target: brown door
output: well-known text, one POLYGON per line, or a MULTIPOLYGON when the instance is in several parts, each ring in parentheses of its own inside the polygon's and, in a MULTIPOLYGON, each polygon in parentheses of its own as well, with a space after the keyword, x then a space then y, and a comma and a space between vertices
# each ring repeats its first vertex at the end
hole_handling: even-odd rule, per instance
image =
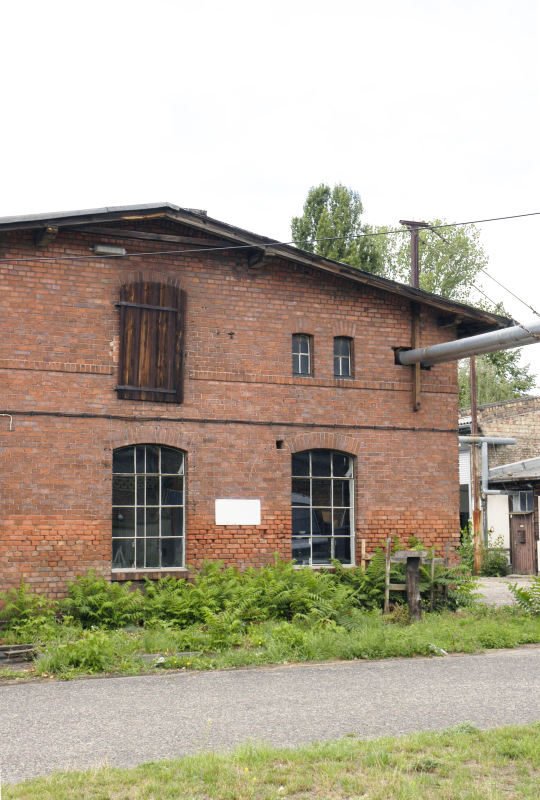
POLYGON ((510 512, 510 541, 512 570, 514 574, 523 574, 525 575, 538 573, 537 553, 537 546, 534 534, 534 512, 510 512))

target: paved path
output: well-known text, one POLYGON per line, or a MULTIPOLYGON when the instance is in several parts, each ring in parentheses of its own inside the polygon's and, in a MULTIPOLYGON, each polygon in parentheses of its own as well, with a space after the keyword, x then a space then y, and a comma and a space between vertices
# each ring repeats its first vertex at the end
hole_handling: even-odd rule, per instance
POLYGON ((467 720, 483 728, 511 723, 522 724, 540 719, 540 648, 526 648, 469 656, 405 659, 376 662, 352 662, 228 671, 11 685, 0 687, 0 728, 3 781, 13 782, 59 769, 87 768, 101 764, 129 766, 153 759, 175 757, 201 749, 231 748, 248 738, 285 746, 335 738, 351 732, 366 737, 448 727, 467 720))
POLYGON ((530 586, 531 580, 531 576, 514 575, 510 575, 505 577, 485 578, 480 578, 480 582, 478 588, 479 593, 483 596, 485 602, 489 605, 503 606, 504 605, 515 605, 516 601, 508 588, 508 584, 516 584, 520 587, 526 587, 530 586))

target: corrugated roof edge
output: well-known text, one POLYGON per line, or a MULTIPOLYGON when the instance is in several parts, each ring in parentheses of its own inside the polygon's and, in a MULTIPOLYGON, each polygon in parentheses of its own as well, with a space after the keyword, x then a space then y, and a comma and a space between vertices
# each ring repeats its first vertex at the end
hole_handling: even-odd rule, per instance
POLYGON ((463 317, 480 324, 479 332, 496 328, 503 328, 513 324, 512 320, 492 313, 373 274, 301 249, 293 245, 281 244, 277 241, 228 224, 197 212, 193 209, 164 202, 92 209, 88 209, 6 217, 0 218, 0 230, 20 230, 39 227, 48 222, 60 224, 63 219, 69 225, 77 224, 75 220, 79 218, 82 225, 85 218, 98 216, 102 218, 110 217, 110 221, 120 221, 124 215, 133 212, 142 212, 142 216, 157 216, 155 212, 160 211, 174 219, 176 215, 187 215, 193 222, 198 221, 206 231, 216 225, 221 236, 255 246, 270 246, 278 255, 328 271, 394 294, 398 294, 448 313, 463 317))

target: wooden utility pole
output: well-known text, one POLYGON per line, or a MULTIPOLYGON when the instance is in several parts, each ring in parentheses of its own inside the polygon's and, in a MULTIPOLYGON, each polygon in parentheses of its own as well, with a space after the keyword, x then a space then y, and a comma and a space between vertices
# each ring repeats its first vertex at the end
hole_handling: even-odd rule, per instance
MULTIPOLYGON (((411 263, 411 286, 414 288, 419 288, 419 235, 418 231, 419 227, 427 227, 427 223, 404 220, 400 220, 400 224, 409 227, 411 235, 411 247, 410 251, 411 263)), ((420 347, 420 305, 413 302, 411 305, 411 345, 412 349, 416 349, 420 347)), ((421 406, 421 367, 418 363, 412 366, 413 400, 413 411, 416 412, 420 410, 421 406)))
MULTIPOLYGON (((472 511, 474 546, 474 572, 478 575, 480 571, 482 559, 481 546, 481 516, 480 483, 478 479, 476 444, 471 444, 471 457, 472 511)), ((478 437, 476 372, 475 356, 470 356, 470 384, 471 406, 471 434, 478 437)))

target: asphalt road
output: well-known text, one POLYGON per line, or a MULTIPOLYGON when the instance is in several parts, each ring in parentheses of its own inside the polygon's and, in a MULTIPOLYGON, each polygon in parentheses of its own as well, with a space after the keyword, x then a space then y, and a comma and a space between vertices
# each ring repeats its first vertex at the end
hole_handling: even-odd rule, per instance
POLYGON ((228 749, 245 740, 262 741, 285 746, 335 738, 351 732, 366 737, 442 728, 468 721, 483 728, 512 723, 523 724, 540 719, 540 648, 526 648, 469 656, 337 663, 212 672, 8 685, 0 687, 0 720, 2 781, 11 783, 60 769, 79 769, 102 765, 132 766, 153 759, 179 756, 201 749, 228 749))

